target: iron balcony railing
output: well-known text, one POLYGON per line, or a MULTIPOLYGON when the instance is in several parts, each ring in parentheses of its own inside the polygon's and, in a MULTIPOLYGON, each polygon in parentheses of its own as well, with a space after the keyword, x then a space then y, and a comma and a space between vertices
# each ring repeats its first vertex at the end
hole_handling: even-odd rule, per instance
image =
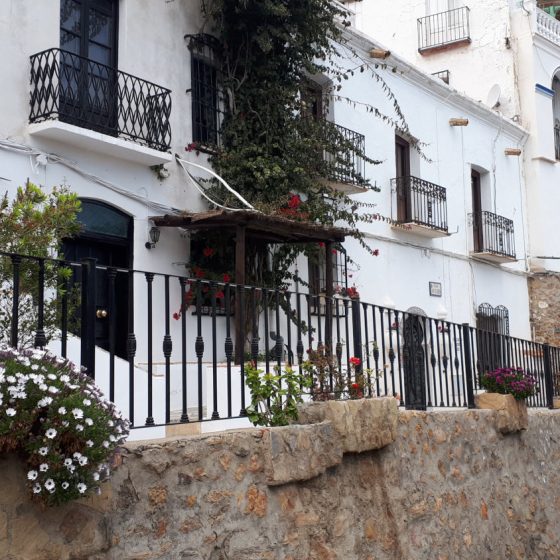
POLYGON ((400 223, 413 223, 445 232, 448 230, 446 188, 413 176, 407 176, 392 179, 393 190, 396 194, 396 220, 400 223))
POLYGON ((478 253, 488 253, 499 256, 514 259, 516 258, 515 246, 514 225, 513 220, 507 218, 488 211, 482 211, 473 215, 474 243, 474 250, 478 253))
POLYGON ((555 159, 560 162, 560 122, 559 122, 555 124, 554 129, 555 151, 555 159))
POLYGON ((470 42, 470 38, 469 15, 470 11, 468 7, 463 7, 443 12, 417 19, 419 53, 429 49, 438 48, 453 44, 459 43, 470 42))
POLYGON ((333 170, 330 179, 337 182, 358 186, 365 185, 365 160, 360 154, 365 153, 365 136, 352 130, 337 124, 332 123, 337 136, 337 142, 339 149, 336 153, 325 152, 325 160, 333 165, 333 170))
POLYGON ((169 151, 171 143, 170 115, 171 109, 171 90, 61 49, 49 49, 31 56, 31 76, 30 123, 36 123, 55 119, 109 135, 124 138, 161 151, 169 151))

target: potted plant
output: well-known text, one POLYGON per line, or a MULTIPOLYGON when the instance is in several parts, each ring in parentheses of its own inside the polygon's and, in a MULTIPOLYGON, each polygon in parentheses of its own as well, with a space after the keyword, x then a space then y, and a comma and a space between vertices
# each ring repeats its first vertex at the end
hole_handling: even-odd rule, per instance
POLYGON ((484 373, 481 378, 481 387, 487 390, 483 393, 475 396, 476 408, 498 410, 497 421, 497 428, 499 432, 506 433, 526 429, 528 424, 528 417, 525 399, 535 395, 538 389, 538 385, 534 376, 527 373, 521 368, 505 367, 484 373))

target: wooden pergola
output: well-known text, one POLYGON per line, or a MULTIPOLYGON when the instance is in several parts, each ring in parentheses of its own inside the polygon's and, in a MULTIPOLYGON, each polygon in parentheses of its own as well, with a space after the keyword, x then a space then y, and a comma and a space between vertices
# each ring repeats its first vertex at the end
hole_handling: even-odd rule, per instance
MULTIPOLYGON (((157 227, 177 227, 192 231, 204 231, 219 230, 234 237, 235 241, 235 283, 240 286, 246 285, 246 263, 247 244, 256 241, 272 244, 295 243, 325 243, 326 285, 326 295, 327 307, 333 295, 333 244, 343 242, 350 231, 342 228, 295 220, 276 215, 272 216, 249 210, 213 210, 211 211, 157 216, 150 218, 157 227)), ((244 344, 238 335, 238 344, 244 344)), ((236 330, 240 326, 236 317, 236 330)))

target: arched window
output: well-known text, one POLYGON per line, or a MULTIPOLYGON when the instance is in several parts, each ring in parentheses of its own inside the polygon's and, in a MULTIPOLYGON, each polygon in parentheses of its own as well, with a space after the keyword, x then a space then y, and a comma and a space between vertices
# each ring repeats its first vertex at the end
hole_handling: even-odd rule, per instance
POLYGON ((478 307, 477 318, 477 328, 484 331, 505 335, 509 335, 509 311, 505 306, 501 305, 494 307, 487 303, 483 303, 478 307))

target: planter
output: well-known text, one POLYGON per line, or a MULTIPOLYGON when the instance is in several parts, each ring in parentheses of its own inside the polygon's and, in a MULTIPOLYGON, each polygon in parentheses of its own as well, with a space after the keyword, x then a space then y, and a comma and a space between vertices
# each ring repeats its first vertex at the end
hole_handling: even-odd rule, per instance
POLYGON ((560 397, 553 397, 553 408, 556 409, 560 409, 560 397))
POLYGON ((505 434, 519 431, 527 429, 528 425, 528 417, 527 408, 525 400, 517 400, 511 395, 507 395, 496 393, 482 393, 475 396, 475 403, 477 408, 482 409, 494 410, 497 412, 496 417, 496 428, 500 433, 505 434))

